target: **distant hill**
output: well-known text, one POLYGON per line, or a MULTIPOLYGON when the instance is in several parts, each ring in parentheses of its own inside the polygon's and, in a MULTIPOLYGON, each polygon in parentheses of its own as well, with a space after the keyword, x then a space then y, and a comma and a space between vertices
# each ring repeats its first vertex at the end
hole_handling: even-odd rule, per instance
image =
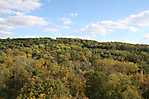
POLYGON ((149 99, 149 45, 139 44, 132 44, 117 42, 99 42, 91 40, 87 40, 67 38, 58 38, 54 39, 48 38, 19 38, 17 39, 0 39, 0 99, 36 99, 100 99, 149 99))

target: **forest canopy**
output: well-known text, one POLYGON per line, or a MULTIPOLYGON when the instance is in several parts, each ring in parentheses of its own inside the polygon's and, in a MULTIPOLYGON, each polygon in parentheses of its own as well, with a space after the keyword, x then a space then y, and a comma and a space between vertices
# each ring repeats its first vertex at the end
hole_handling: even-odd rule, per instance
POLYGON ((17 39, 0 39, 0 99, 149 99, 149 45, 137 44, 132 44, 117 42, 99 42, 91 40, 87 40, 67 38, 59 38, 55 39, 47 38, 19 38, 17 39))

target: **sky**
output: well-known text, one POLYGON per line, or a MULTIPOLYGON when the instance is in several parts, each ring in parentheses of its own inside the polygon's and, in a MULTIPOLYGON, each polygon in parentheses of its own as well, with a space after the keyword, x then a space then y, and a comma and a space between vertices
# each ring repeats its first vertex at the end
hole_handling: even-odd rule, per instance
POLYGON ((48 37, 53 38, 60 37, 77 38, 93 40, 102 41, 114 41, 121 42, 145 44, 149 44, 149 0, 0 0, 0 38, 19 38, 42 37, 48 37))

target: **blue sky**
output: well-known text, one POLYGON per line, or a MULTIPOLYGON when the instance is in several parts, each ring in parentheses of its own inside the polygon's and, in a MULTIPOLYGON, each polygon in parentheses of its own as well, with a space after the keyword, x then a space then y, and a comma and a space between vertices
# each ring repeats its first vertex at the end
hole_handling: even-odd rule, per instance
POLYGON ((142 43, 149 44, 149 0, 0 0, 0 38, 4 38, 11 37, 9 38, 36 37, 49 37, 53 38, 60 37, 69 37, 76 38, 91 39, 99 41, 116 41, 134 43, 142 43))

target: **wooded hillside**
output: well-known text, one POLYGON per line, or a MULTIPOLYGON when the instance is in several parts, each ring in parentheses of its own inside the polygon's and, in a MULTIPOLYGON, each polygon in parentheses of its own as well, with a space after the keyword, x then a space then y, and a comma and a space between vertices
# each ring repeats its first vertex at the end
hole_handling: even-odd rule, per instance
POLYGON ((0 99, 149 99, 149 45, 138 45, 116 42, 99 42, 90 40, 86 40, 66 38, 59 38, 55 39, 45 38, 31 38, 23 39, 0 39, 0 99))

